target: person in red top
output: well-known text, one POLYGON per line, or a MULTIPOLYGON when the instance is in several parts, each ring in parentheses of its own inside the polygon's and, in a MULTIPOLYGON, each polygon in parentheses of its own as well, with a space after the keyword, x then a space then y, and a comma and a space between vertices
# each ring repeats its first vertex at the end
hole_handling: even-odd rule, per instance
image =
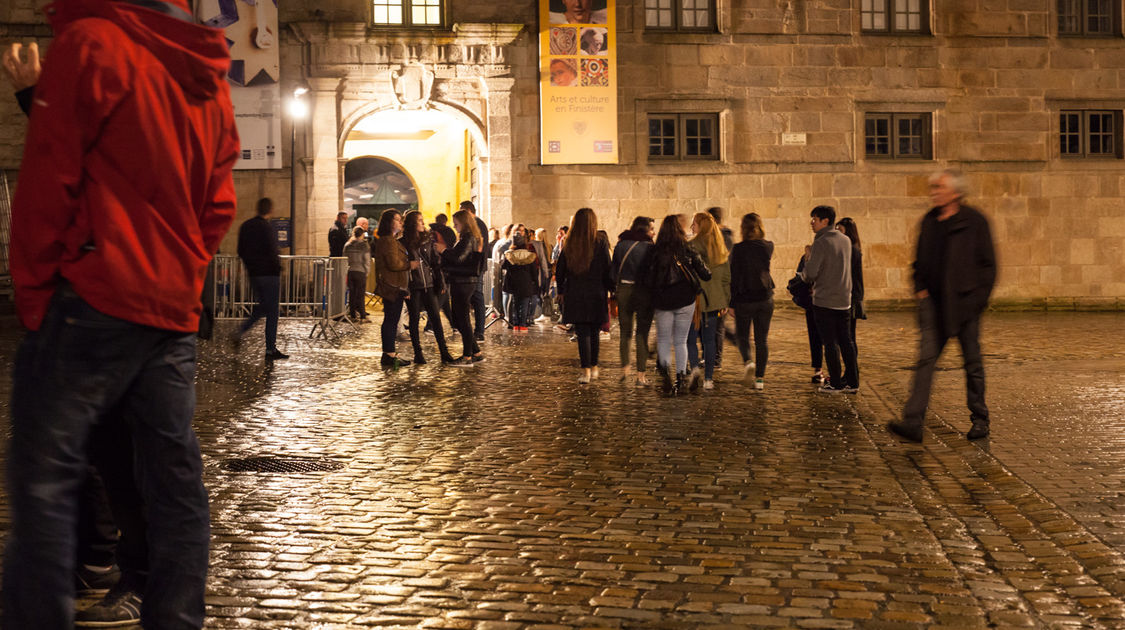
POLYGON ((88 436, 95 425, 109 423, 127 426, 135 446, 136 476, 144 501, 148 541, 148 574, 143 587, 142 625, 151 628, 202 628, 209 535, 208 504, 198 444, 191 427, 194 404, 195 341, 205 269, 236 214, 231 170, 240 152, 225 74, 231 61, 222 32, 193 23, 187 0, 59 0, 46 8, 55 36, 34 95, 25 150, 12 211, 11 269, 20 321, 29 331, 19 347, 14 370, 8 483, 13 514, 4 561, 2 626, 6 629, 69 630, 73 627, 75 521, 78 490, 86 470, 88 436))

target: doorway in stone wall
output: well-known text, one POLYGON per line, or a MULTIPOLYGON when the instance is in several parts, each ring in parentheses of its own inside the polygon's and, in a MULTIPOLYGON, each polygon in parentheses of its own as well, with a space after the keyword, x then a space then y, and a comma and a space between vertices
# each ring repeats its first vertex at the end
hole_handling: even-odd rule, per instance
POLYGON ((482 161, 477 138, 479 131, 463 118, 444 111, 430 110, 386 110, 374 112, 359 120, 347 134, 341 153, 346 159, 344 201, 346 210, 353 214, 376 216, 385 207, 403 207, 420 210, 428 224, 441 212, 450 217, 462 200, 471 200, 481 209, 482 161))
POLYGON ((419 201, 418 192, 412 177, 398 165, 384 158, 371 156, 365 156, 350 160, 345 164, 344 183, 344 209, 349 215, 351 225, 360 217, 368 218, 372 231, 377 224, 379 217, 384 210, 395 209, 404 214, 409 211, 419 209, 419 201))

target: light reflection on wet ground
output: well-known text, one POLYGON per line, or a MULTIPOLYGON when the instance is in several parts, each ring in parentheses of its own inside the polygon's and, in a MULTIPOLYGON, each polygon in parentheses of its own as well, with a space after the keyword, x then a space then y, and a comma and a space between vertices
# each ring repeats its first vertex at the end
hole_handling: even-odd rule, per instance
MULTIPOLYGON (((574 627, 689 627, 788 623, 798 627, 1100 625, 1124 623, 1116 573, 1091 577, 1091 566, 1117 566, 1125 549, 1125 506, 1121 484, 1125 461, 1125 341, 1112 334, 1125 320, 1120 314, 993 314, 986 319, 984 346, 994 424, 990 441, 970 446, 956 432, 968 429, 955 343, 937 379, 930 438, 924 447, 901 445, 882 430, 905 396, 917 336, 909 313, 876 313, 859 327, 864 392, 853 399, 817 396, 808 383, 803 319, 780 311, 771 334, 771 366, 765 392, 754 392, 741 382, 736 349, 728 345, 716 390, 671 401, 617 382, 617 337, 602 342, 603 378, 594 386, 579 387, 575 346, 549 329, 521 336, 490 328, 486 362, 466 371, 431 364, 388 372, 379 367, 378 325, 369 325, 338 347, 306 340, 307 325, 284 324, 291 360, 266 367, 258 344, 248 343, 237 356, 221 341, 201 343, 197 423, 212 500, 214 535, 209 627, 530 627, 537 623, 574 627), (324 456, 348 462, 341 471, 267 476, 223 471, 225 459, 266 454, 324 456), (1019 500, 1032 489, 1076 521, 1054 534, 1019 500), (1080 553, 1058 541, 1097 535, 1080 553), (1105 550, 1087 551, 1099 538, 1105 550)), ((16 335, 0 332, 0 406, 5 413, 16 335)))

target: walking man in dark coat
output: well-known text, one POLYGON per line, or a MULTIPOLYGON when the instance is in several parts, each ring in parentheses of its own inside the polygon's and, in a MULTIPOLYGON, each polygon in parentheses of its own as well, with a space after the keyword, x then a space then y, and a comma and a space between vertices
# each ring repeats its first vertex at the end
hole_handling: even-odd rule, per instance
POLYGON ((249 318, 244 321, 233 338, 237 346, 243 335, 260 319, 266 318, 266 360, 288 359, 277 347, 276 342, 279 314, 281 265, 276 232, 269 221, 273 208, 272 199, 262 197, 257 203, 256 216, 245 221, 239 229, 237 250, 258 300, 249 318))
POLYGON ((914 290, 918 305, 921 345, 910 397, 905 407, 903 421, 887 425, 891 431, 912 441, 921 442, 924 418, 930 395, 936 362, 948 340, 956 336, 961 346, 967 383, 967 404, 971 414, 972 427, 966 436, 972 441, 990 435, 989 412, 985 402, 984 369, 979 341, 980 319, 995 283, 997 271, 994 246, 988 221, 978 210, 964 204, 967 188, 964 177, 958 171, 946 170, 931 178, 930 195, 934 206, 922 220, 914 266, 914 290))

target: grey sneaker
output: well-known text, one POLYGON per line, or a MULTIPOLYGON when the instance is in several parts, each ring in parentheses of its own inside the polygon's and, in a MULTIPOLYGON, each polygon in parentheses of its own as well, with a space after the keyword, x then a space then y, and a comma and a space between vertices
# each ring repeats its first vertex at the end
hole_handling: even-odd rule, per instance
POLYGON ((85 628, 110 628, 136 625, 140 623, 142 599, 140 594, 135 591, 117 585, 109 591, 102 600, 90 607, 77 612, 75 616, 75 626, 85 628))

